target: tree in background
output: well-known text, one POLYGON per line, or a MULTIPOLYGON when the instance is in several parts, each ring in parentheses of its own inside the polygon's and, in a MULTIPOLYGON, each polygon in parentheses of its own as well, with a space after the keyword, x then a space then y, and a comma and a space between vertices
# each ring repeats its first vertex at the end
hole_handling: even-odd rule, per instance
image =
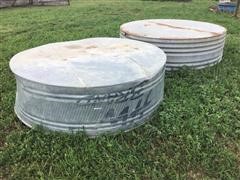
POLYGON ((233 16, 237 17, 239 9, 240 4, 240 0, 237 0, 237 5, 235 13, 235 15, 233 16))

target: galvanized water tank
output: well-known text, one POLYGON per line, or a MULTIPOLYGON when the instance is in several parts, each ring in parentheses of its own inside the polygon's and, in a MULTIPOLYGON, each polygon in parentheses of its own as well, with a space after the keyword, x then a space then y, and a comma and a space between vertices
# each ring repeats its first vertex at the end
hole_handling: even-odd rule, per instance
POLYGON ((166 70, 172 70, 180 68, 178 67, 186 66, 198 69, 203 68, 207 66, 211 66, 221 61, 222 57, 226 33, 226 29, 221 26, 209 23, 196 21, 187 20, 165 19, 151 19, 149 20, 143 20, 135 21, 123 24, 120 28, 120 37, 124 38, 137 40, 150 43, 155 45, 162 49, 167 55, 167 59, 166 70))
POLYGON ((50 129, 70 132, 75 131, 85 131, 88 135, 93 136, 103 133, 109 133, 121 130, 128 130, 137 126, 143 123, 157 107, 163 99, 164 77, 165 70, 166 56, 163 51, 153 45, 137 41, 115 38, 92 38, 83 40, 48 44, 21 52, 14 56, 10 62, 10 68, 16 77, 17 83, 17 91, 16 96, 15 111, 20 120, 25 124, 30 127, 37 125, 41 125, 50 129))

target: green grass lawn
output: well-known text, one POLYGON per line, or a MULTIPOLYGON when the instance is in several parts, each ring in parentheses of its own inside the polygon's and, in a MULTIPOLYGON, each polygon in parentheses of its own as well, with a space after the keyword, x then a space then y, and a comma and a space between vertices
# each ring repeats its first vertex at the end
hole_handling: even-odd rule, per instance
POLYGON ((226 14, 214 14, 207 8, 217 2, 208 0, 195 0, 191 3, 186 3, 124 0, 120 1, 82 0, 71 1, 71 6, 59 7, 33 7, 0 9, 0 84, 1 89, 0 126, 0 179, 58 179, 142 179, 186 179, 218 178, 227 179, 240 179, 240 21, 226 14), (128 133, 123 133, 113 136, 104 136, 94 139, 89 139, 80 133, 75 135, 47 132, 40 130, 32 130, 23 125, 17 118, 13 111, 16 87, 14 76, 10 71, 8 64, 11 57, 15 54, 23 50, 51 42, 73 40, 92 37, 99 37, 103 36, 118 37, 120 24, 129 21, 146 18, 179 18, 206 21, 215 23, 225 26, 228 30, 223 60, 219 65, 201 70, 184 70, 166 74, 165 87, 165 99, 152 120, 144 125, 128 133))

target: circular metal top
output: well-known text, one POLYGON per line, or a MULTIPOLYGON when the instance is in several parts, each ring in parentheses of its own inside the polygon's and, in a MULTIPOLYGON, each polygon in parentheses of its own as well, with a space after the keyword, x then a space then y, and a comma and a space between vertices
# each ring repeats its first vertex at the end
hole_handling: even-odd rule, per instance
POLYGON ((155 76, 164 66, 166 62, 166 56, 162 50, 152 45, 145 43, 132 40, 113 38, 91 38, 82 40, 65 42, 61 42, 49 44, 30 49, 19 53, 12 58, 10 62, 10 67, 14 74, 22 78, 39 83, 55 86, 68 87, 102 87, 127 83, 136 82, 149 79, 155 76))
POLYGON ((135 21, 123 24, 120 28, 121 33, 123 33, 130 36, 148 38, 156 39, 177 40, 192 40, 199 39, 212 38, 220 36, 225 34, 226 33, 226 29, 224 27, 214 24, 203 22, 187 20, 167 19, 150 19, 148 20, 143 20, 135 21))

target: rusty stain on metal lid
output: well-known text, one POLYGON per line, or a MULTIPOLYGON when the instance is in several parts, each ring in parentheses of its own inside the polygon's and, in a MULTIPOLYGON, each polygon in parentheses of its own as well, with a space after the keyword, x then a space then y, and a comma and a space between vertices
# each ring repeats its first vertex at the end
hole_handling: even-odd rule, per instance
POLYGON ((22 78, 39 83, 55 86, 74 87, 86 88, 87 87, 101 87, 137 81, 143 79, 149 79, 156 75, 163 67, 166 61, 166 56, 163 51, 153 45, 142 42, 131 40, 115 38, 92 38, 83 40, 64 42, 54 43, 41 46, 24 51, 14 56, 10 62, 10 67, 14 74, 22 78))
POLYGON ((123 24, 120 28, 121 33, 125 33, 127 35, 141 37, 159 39, 169 39, 180 40, 201 39, 217 37, 225 34, 227 30, 223 27, 215 24, 197 21, 188 20, 168 19, 150 19, 148 20, 143 20, 135 21, 123 24))

